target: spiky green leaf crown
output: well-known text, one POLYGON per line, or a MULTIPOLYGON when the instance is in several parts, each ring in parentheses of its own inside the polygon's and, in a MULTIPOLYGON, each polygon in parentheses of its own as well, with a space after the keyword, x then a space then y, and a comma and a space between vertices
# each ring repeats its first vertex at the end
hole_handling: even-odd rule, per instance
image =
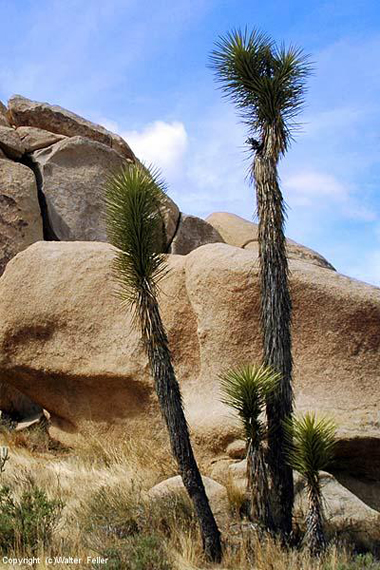
POLYGON ((160 208, 166 187, 157 170, 139 165, 127 165, 119 172, 110 178, 106 186, 106 214, 107 230, 109 242, 117 248, 114 264, 114 275, 120 286, 120 295, 127 304, 138 305, 142 292, 153 291, 166 271, 166 264, 165 257, 162 253, 162 218, 160 208))
POLYGON ((247 31, 233 30, 225 36, 221 36, 210 56, 210 66, 215 72, 216 77, 225 95, 235 103, 245 123, 249 126, 251 136, 259 138, 262 143, 269 131, 274 133, 279 153, 285 153, 297 124, 294 120, 303 107, 306 90, 305 79, 311 72, 312 68, 309 58, 302 50, 293 46, 277 46, 267 35, 255 30, 249 35, 247 31))
POLYGON ((319 471, 324 469, 333 461, 336 442, 336 426, 333 420, 324 417, 318 418, 315 413, 308 412, 304 416, 294 417, 284 424, 286 433, 288 461, 292 468, 293 468, 310 481, 314 481, 318 475, 319 471))
POLYGON ((223 372, 219 377, 220 379, 221 401, 236 411, 242 423, 248 443, 254 440, 258 442, 264 437, 265 431, 265 425, 260 419, 260 415, 264 410, 266 401, 272 396, 276 389, 282 375, 265 366, 246 365, 223 372))

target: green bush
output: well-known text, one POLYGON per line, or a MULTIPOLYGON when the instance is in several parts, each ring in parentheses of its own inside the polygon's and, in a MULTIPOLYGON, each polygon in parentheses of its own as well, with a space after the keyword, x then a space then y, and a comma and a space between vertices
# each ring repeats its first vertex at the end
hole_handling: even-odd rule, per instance
POLYGON ((62 513, 63 503, 59 500, 49 500, 45 492, 32 483, 30 488, 24 492, 19 500, 15 499, 9 487, 3 485, 0 489, 0 549, 5 555, 14 552, 36 554, 41 547, 45 547, 51 542, 52 534, 62 513))

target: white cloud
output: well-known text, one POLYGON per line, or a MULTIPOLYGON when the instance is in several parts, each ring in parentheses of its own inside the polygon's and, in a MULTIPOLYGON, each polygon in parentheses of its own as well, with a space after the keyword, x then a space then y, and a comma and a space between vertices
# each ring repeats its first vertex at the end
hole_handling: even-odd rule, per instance
POLYGON ((122 132, 121 134, 131 147, 136 155, 146 164, 152 164, 160 168, 165 174, 174 175, 182 166, 183 158, 187 148, 188 140, 188 136, 184 124, 178 121, 168 122, 158 120, 147 125, 140 131, 132 131, 122 132))
POLYGON ((169 194, 184 212, 204 217, 214 211, 229 210, 251 218, 255 208, 254 197, 250 186, 245 179, 248 166, 243 150, 244 129, 237 121, 233 111, 218 105, 199 121, 191 122, 189 134, 183 121, 170 122, 158 120, 146 125, 141 130, 124 131, 117 122, 107 118, 97 119, 100 124, 112 131, 120 134, 128 143, 136 155, 146 164, 152 164, 160 168, 168 185, 169 194), (247 197, 250 205, 248 212, 246 207, 247 197))
POLYGON ((191 125, 192 129, 189 144, 189 150, 186 161, 185 178, 186 194, 179 196, 187 212, 205 216, 214 211, 230 211, 240 214, 245 213, 250 219, 255 208, 254 198, 250 186, 245 179, 249 163, 244 152, 245 129, 238 121, 233 109, 222 104, 218 104, 204 114, 201 119, 191 125))

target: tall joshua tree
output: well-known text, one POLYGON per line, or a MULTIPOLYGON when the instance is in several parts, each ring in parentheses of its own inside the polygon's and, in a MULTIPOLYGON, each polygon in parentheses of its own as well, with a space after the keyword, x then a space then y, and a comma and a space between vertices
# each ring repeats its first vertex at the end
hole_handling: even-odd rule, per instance
POLYGON ((126 166, 122 171, 111 178, 106 188, 107 224, 109 240, 117 248, 114 261, 114 274, 120 286, 120 292, 123 302, 134 309, 135 324, 140 327, 150 365, 161 410, 168 429, 172 452, 178 464, 179 471, 186 489, 193 503, 200 526, 205 553, 210 560, 220 561, 221 557, 220 533, 217 526, 206 495, 203 483, 192 449, 187 422, 184 414, 180 389, 173 368, 167 337, 160 313, 157 295, 160 281, 167 271, 165 257, 157 249, 157 243, 161 243, 160 236, 162 225, 160 206, 165 186, 156 172, 139 166, 126 166))
POLYGON ((255 186, 259 227, 259 252, 261 291, 261 315, 263 334, 263 362, 281 374, 281 380, 274 398, 268 400, 266 407, 269 431, 268 458, 272 491, 272 506, 274 518, 274 530, 279 530, 284 537, 290 533, 294 498, 292 471, 286 463, 284 452, 284 435, 283 420, 291 416, 293 403, 291 337, 291 300, 288 281, 288 268, 284 230, 285 214, 285 205, 279 185, 277 168, 280 157, 287 151, 296 125, 294 119, 303 107, 305 91, 305 80, 310 71, 308 59, 301 50, 291 47, 278 46, 267 36, 257 31, 248 32, 234 31, 219 39, 211 56, 211 65, 226 97, 231 98, 248 128, 247 141, 252 157, 251 175, 255 186))
POLYGON ((312 413, 306 413, 303 417, 295 418, 285 423, 285 431, 288 442, 288 459, 290 466, 299 472, 306 482, 308 495, 309 507, 306 519, 306 532, 304 541, 314 555, 322 553, 326 546, 326 542, 323 525, 323 516, 322 493, 321 489, 319 471, 324 469, 333 461, 336 442, 336 427, 333 421, 327 418, 318 418, 312 413))
POLYGON ((267 431, 265 423, 260 417, 265 407, 265 402, 273 395, 280 379, 280 375, 267 367, 261 366, 246 365, 241 367, 228 370, 220 375, 220 382, 222 398, 222 402, 232 408, 238 415, 243 427, 247 446, 247 472, 248 488, 250 495, 250 511, 251 519, 258 522, 266 530, 270 530, 273 525, 269 493, 267 467, 264 444, 267 436, 267 431))

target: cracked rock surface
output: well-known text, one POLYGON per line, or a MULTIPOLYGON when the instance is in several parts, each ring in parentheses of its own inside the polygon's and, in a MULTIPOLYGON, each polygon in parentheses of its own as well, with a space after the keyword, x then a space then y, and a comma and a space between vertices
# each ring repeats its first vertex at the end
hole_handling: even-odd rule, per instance
POLYGON ((9 260, 13 258, 16 254, 35 242, 43 239, 42 222, 37 193, 36 181, 32 171, 23 165, 0 157, 0 275, 2 274, 9 260))

